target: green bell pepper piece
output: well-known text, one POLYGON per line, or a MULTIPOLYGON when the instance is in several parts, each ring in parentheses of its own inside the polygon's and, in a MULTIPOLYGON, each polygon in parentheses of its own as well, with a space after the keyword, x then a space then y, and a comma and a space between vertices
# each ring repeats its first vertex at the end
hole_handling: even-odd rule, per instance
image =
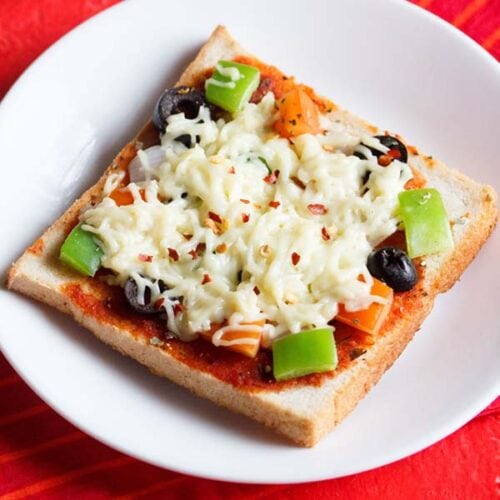
POLYGON ((207 101, 220 107, 232 113, 241 110, 246 103, 248 103, 253 93, 258 87, 260 80, 260 73, 258 69, 254 67, 229 61, 222 60, 217 63, 215 73, 205 82, 205 93, 207 101))
POLYGON ((67 237, 60 249, 60 260, 75 270, 82 274, 93 277, 98 269, 100 268, 103 251, 96 241, 96 237, 91 233, 82 229, 82 225, 78 224, 67 237))
POLYGON ((338 364, 337 353, 333 333, 331 328, 320 328, 322 329, 309 330, 289 335, 275 341, 272 346, 273 356, 273 372, 276 380, 284 380, 294 378, 313 373, 317 373, 334 370, 338 364))
POLYGON ((447 214, 440 195, 436 189, 429 188, 404 191, 399 194, 400 213, 404 224, 408 253, 411 258, 422 256, 451 249, 454 245, 453 239, 447 214))

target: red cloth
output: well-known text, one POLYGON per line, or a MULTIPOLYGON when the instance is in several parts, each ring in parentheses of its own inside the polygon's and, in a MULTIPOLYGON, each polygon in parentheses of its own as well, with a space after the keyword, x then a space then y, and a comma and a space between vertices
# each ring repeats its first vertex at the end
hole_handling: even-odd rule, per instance
MULTIPOLYGON (((492 498, 500 493, 499 485, 500 399, 461 429, 442 441, 415 455, 379 469, 344 478, 307 484, 270 486, 225 483, 195 478, 160 469, 120 454, 80 432, 41 401, 24 383, 0 354, 0 498, 16 499, 31 496, 38 498, 107 498, 119 496, 149 498, 272 498, 277 500, 293 498, 342 499, 370 498, 407 499, 428 497, 478 500, 492 498)), ((109 0, 0 0, 0 98, 29 63, 60 36, 91 15, 118 1, 109 0)), ((500 59, 500 0, 421 0, 415 2, 456 25, 500 59)))

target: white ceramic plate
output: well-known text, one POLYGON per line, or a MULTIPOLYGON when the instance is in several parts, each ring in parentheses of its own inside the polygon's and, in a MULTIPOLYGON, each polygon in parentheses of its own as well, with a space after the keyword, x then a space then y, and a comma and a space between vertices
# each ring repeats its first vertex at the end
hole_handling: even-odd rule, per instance
MULTIPOLYGON (((0 114, 0 150, 2 181, 0 220, 2 231, 1 269, 6 270, 10 262, 92 182, 120 148, 146 120, 161 89, 173 81, 217 23, 225 24, 249 49, 366 118, 401 133, 428 152, 484 182, 500 186, 497 139, 500 128, 500 70, 496 62, 470 40, 436 18, 402 1, 290 1, 285 4, 261 0, 245 3, 228 0, 192 0, 188 3, 145 0, 125 2, 88 21, 51 48, 25 73, 2 103, 0 114)), ((0 295, 0 338, 3 351, 20 374, 43 399, 77 426, 111 446, 153 464, 199 476, 243 482, 303 482, 351 474, 391 462, 426 447, 459 428, 492 400, 498 392, 500 343, 498 306, 500 295, 500 231, 496 232, 455 289, 438 299, 434 311, 403 356, 349 418, 314 449, 300 449, 286 443, 258 425, 197 398, 108 349, 64 315, 2 289, 0 295)))

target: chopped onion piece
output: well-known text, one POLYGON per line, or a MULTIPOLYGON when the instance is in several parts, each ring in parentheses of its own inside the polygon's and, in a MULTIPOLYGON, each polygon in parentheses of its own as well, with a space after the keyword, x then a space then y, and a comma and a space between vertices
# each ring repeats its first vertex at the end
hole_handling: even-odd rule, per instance
POLYGON ((139 150, 136 157, 130 162, 129 169, 130 181, 135 183, 144 181, 150 178, 154 171, 165 159, 165 151, 161 146, 157 145, 144 150, 139 150))

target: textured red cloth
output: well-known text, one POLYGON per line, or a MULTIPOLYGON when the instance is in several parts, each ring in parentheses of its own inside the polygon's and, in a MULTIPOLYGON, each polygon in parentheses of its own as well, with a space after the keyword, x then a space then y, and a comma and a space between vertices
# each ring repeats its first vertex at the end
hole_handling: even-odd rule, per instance
MULTIPOLYGON (((287 499, 291 498, 340 499, 407 499, 420 498, 487 499, 500 495, 500 463, 498 459, 500 448, 500 399, 456 433, 420 453, 379 469, 344 478, 302 485, 278 486, 244 485, 199 479, 156 468, 116 452, 82 433, 55 413, 30 390, 0 355, 0 499, 35 498, 200 498, 207 499, 230 498, 242 499, 259 498, 287 499)), ((113 4, 118 0, 0 0, 0 98, 4 94, 27 65, 46 48, 66 32, 95 12, 113 4)), ((464 31, 500 60, 500 0, 421 0, 415 2, 439 15, 464 31)))

